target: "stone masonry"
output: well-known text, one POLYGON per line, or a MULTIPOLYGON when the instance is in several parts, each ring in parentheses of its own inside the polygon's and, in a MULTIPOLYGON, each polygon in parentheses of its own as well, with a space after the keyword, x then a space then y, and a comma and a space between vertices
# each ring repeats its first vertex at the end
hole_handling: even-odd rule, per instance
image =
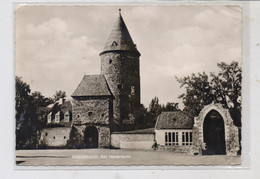
POLYGON ((200 113, 199 116, 194 118, 193 136, 193 140, 194 150, 198 152, 196 153, 200 153, 199 151, 203 149, 205 149, 206 146, 204 142, 203 130, 203 126, 204 120, 206 116, 211 110, 215 110, 220 113, 220 114, 223 118, 224 122, 225 135, 226 153, 229 156, 236 156, 239 149, 239 147, 238 128, 233 124, 233 121, 228 110, 229 109, 222 108, 224 107, 220 104, 216 104, 212 103, 203 108, 200 113))

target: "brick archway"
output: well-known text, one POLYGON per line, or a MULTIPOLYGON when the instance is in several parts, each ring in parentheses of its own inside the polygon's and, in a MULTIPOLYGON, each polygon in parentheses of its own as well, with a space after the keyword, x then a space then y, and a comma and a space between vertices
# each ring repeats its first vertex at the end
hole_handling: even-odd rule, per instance
POLYGON ((221 116, 222 117, 224 122, 225 140, 226 150, 226 154, 230 156, 236 156, 239 149, 239 147, 238 128, 233 124, 233 121, 228 110, 224 108, 221 104, 217 103, 217 104, 212 103, 210 104, 205 106, 201 111, 199 115, 199 116, 194 118, 193 137, 193 143, 195 151, 206 149, 206 144, 204 141, 204 134, 203 127, 204 121, 209 112, 213 110, 217 111, 221 116))

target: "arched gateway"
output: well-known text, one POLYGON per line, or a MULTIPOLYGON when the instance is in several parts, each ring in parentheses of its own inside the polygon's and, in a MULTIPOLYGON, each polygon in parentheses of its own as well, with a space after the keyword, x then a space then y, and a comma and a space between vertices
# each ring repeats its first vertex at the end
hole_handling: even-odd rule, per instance
POLYGON ((201 111, 198 117, 194 117, 193 138, 193 144, 196 150, 202 150, 202 155, 226 155, 233 156, 237 155, 239 148, 238 128, 233 124, 233 121, 229 113, 228 109, 223 108, 222 104, 216 104, 212 103, 204 107, 201 111))
POLYGON ((99 136, 97 128, 93 126, 90 126, 86 128, 85 131, 85 144, 86 148, 98 148, 98 134, 99 136))

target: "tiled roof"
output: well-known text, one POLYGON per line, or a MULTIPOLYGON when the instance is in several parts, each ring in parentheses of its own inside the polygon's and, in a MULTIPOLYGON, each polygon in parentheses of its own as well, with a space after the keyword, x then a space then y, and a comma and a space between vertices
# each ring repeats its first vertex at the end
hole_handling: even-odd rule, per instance
POLYGON ((185 114, 184 112, 180 111, 174 111, 172 112, 163 112, 157 117, 156 126, 155 124, 155 129, 191 129, 193 126, 193 120, 186 115, 185 114))
POLYGON ((154 128, 148 128, 144 129, 141 129, 129 131, 124 131, 116 132, 112 132, 115 134, 154 134, 155 133, 154 128))
POLYGON ((104 48, 104 52, 108 51, 121 50, 128 50, 136 52, 139 54, 140 54, 136 48, 136 46, 133 41, 128 30, 124 21, 122 17, 120 11, 119 14, 118 19, 117 19, 106 43, 104 48))
POLYGON ((47 114, 48 116, 51 115, 51 123, 46 124, 49 126, 58 125, 65 126, 69 126, 71 125, 72 117, 72 106, 71 101, 67 100, 66 100, 62 103, 64 104, 59 104, 59 102, 55 102, 50 110, 47 114), (64 120, 64 116, 66 112, 69 112, 70 120, 69 122, 65 122, 64 120), (60 115, 59 123, 57 123, 54 121, 55 115, 60 115))
POLYGON ((72 111, 72 105, 70 101, 71 100, 65 100, 63 104, 59 104, 59 102, 55 102, 47 115, 51 115, 52 117, 53 119, 55 114, 56 115, 58 112, 62 112, 61 116, 62 115, 63 115, 68 111, 70 114, 72 111))
POLYGON ((72 111, 72 105, 70 101, 63 101, 65 102, 61 105, 60 109, 64 115, 67 111, 69 111, 70 114, 72 111))
POLYGON ((72 95, 72 97, 92 96, 110 96, 111 94, 109 90, 104 76, 102 75, 85 75, 75 91, 72 95))

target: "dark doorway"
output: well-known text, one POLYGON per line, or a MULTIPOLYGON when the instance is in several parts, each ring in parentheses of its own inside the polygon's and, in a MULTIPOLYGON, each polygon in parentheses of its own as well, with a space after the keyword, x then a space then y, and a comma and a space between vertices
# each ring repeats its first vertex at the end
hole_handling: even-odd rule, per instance
POLYGON ((88 127, 87 127, 85 131, 85 144, 86 148, 98 148, 98 131, 96 127, 92 126, 88 127))
POLYGON ((206 144, 206 150, 203 150, 203 155, 225 155, 226 153, 225 136, 224 121, 220 113, 215 110, 211 110, 206 116, 204 120, 203 127, 203 131, 204 141, 206 144))

